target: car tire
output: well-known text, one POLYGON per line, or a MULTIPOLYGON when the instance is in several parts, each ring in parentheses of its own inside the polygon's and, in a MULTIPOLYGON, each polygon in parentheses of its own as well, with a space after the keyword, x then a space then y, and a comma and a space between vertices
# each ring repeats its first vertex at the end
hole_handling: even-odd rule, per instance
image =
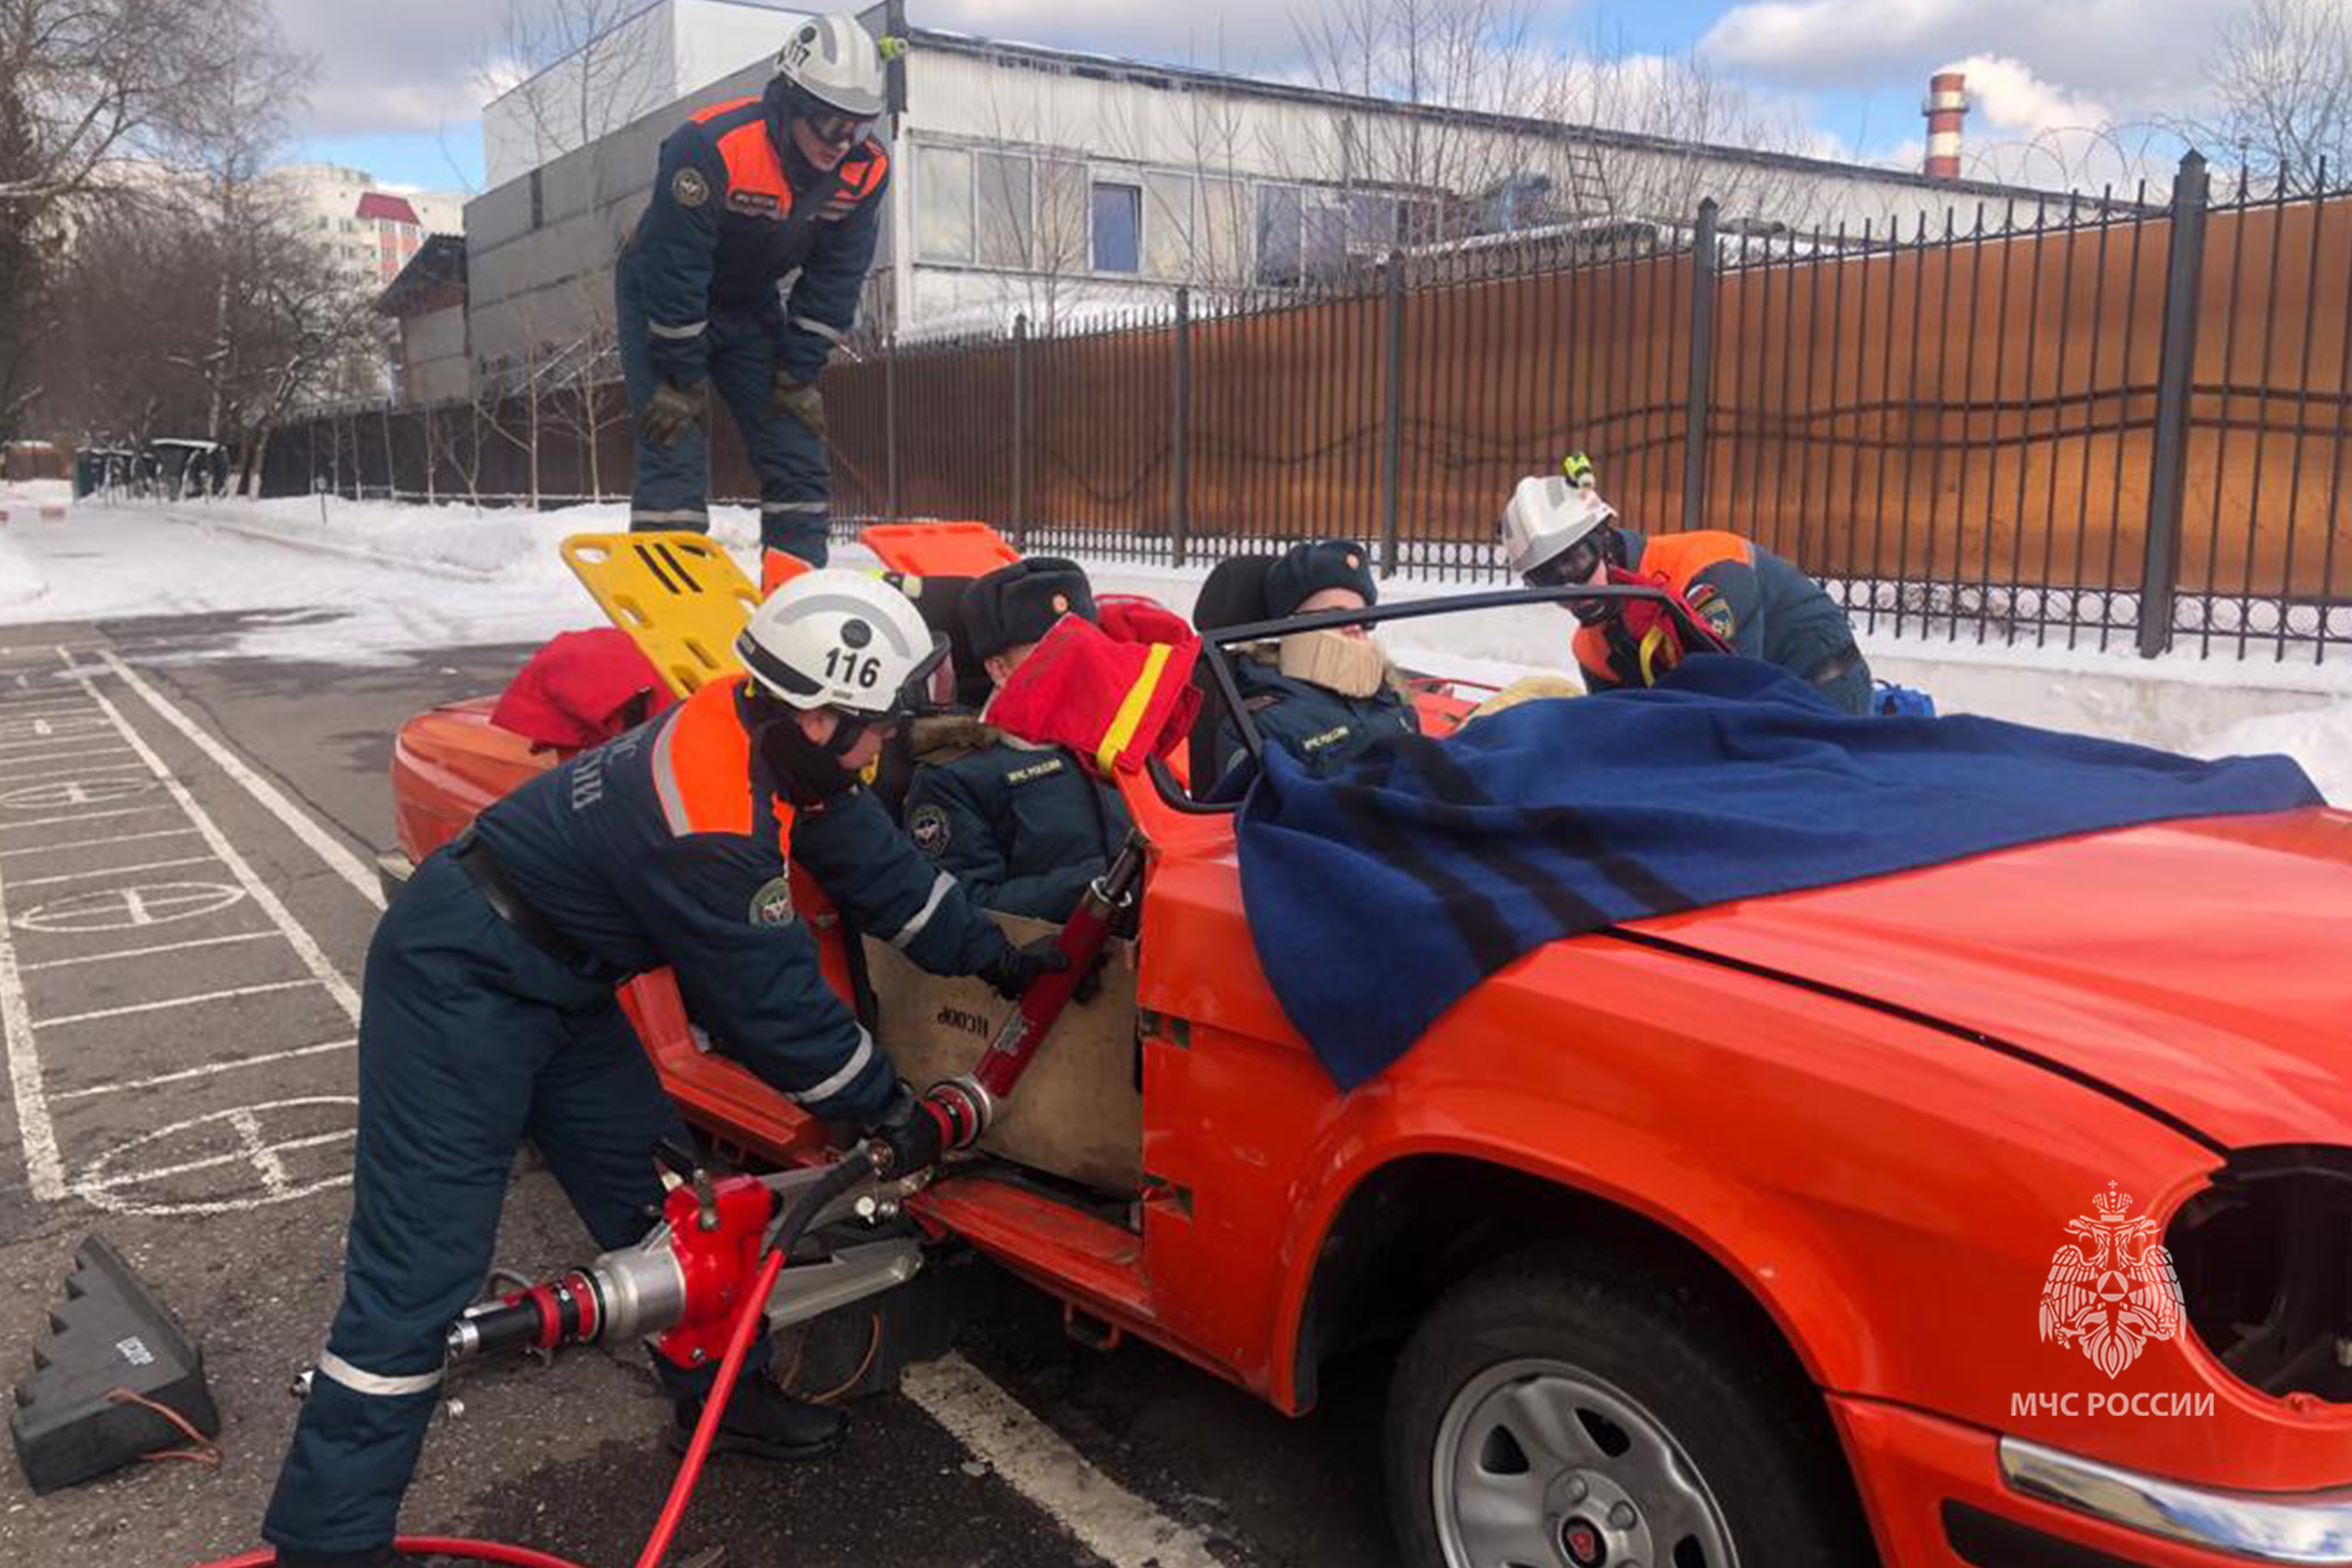
POLYGON ((1399 1360, 1389 1395, 1384 1446, 1390 1509, 1407 1568, 1852 1568, 1875 1562, 1843 1460, 1817 1396, 1753 1322, 1700 1288, 1661 1280, 1603 1253, 1578 1267, 1551 1253, 1506 1258, 1458 1284, 1424 1316, 1399 1360))

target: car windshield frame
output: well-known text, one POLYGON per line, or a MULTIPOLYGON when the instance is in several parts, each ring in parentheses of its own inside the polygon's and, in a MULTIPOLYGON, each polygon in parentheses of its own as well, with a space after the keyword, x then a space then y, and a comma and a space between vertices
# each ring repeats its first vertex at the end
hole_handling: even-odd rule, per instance
MULTIPOLYGON (((1729 654, 1731 646, 1710 627, 1692 614, 1679 597, 1650 583, 1513 588, 1312 613, 1199 631, 1201 656, 1226 713, 1235 719, 1244 747, 1255 765, 1263 768, 1265 739, 1250 714, 1233 668, 1232 647, 1316 631, 1379 625, 1442 614, 1466 613, 1531 605, 1565 605, 1595 600, 1657 602, 1671 617, 1689 649, 1729 654)), ((1158 795, 1170 808, 1192 816, 1231 815, 1240 810, 1241 799, 1206 801, 1195 797, 1159 755, 1151 758, 1147 770, 1158 795)))

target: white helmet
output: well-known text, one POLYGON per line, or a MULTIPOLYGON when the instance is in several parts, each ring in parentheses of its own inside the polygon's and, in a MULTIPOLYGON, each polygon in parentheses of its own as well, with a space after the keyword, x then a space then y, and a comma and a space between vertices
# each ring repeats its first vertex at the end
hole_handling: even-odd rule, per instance
POLYGON ((810 17, 795 28, 775 60, 775 73, 784 82, 844 115, 866 121, 881 116, 887 105, 882 55, 873 39, 855 18, 843 13, 810 17))
POLYGON ((801 573, 776 589, 755 609, 736 644, 736 651, 756 685, 797 710, 829 706, 876 716, 901 711, 912 701, 908 689, 924 681, 947 655, 948 643, 934 637, 916 608, 900 591, 874 577, 842 570, 814 570, 801 573))
POLYGON ((1522 577, 1565 552, 1616 517, 1614 510, 1593 489, 1577 484, 1561 475, 1530 477, 1519 481, 1502 516, 1501 532, 1509 571, 1522 577))

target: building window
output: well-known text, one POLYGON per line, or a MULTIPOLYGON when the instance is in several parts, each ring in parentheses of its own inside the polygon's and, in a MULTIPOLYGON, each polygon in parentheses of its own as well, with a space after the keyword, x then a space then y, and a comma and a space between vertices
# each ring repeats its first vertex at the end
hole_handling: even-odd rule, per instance
POLYGON ((1041 160, 1037 241, 1031 270, 1058 276, 1084 269, 1088 257, 1089 211, 1088 170, 1083 163, 1068 159, 1041 160))
POLYGON ((918 179, 916 193, 916 253, 920 258, 937 261, 971 261, 974 252, 973 184, 973 156, 965 150, 921 146, 919 150, 918 179))
POLYGON ((1144 246, 1145 270, 1154 277, 1180 278, 1192 277, 1196 269, 1194 251, 1194 181, 1188 175, 1151 172, 1144 176, 1145 206, 1144 246))
POLYGON ((1198 190, 1196 241, 1196 277, 1217 282, 1239 283, 1248 277, 1247 264, 1246 188, 1234 181, 1203 179, 1198 190))
POLYGON ((998 153, 977 153, 973 159, 978 261, 985 265, 1012 268, 1028 267, 1034 253, 1034 170, 1028 158, 998 153))
POLYGON ((1282 288, 1295 287, 1301 282, 1304 217, 1302 193, 1294 188, 1270 185, 1258 187, 1255 227, 1256 283, 1262 287, 1282 288))
POLYGON ((1350 209, 1344 204, 1325 198, 1309 200, 1304 206, 1302 277, 1323 282, 1343 276, 1350 249, 1350 209))
POLYGON ((1096 182, 1092 190, 1093 267, 1096 272, 1134 273, 1140 271, 1141 230, 1141 188, 1129 184, 1096 182))

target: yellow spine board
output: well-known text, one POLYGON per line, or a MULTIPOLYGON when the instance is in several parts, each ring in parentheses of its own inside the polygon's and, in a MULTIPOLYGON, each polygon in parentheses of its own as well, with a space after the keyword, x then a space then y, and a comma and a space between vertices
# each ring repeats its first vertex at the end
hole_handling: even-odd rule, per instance
POLYGON ((632 639, 682 699, 711 680, 739 669, 733 644, 761 598, 756 587, 717 541, 701 534, 681 531, 575 535, 563 539, 561 548, 565 562, 613 623, 632 639))

